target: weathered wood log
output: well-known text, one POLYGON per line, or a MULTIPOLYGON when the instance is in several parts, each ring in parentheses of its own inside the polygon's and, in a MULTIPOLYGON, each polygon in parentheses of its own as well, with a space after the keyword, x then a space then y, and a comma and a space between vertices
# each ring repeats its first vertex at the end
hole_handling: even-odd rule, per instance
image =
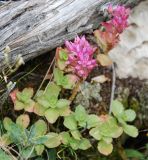
MULTIPOLYGON (((88 30, 94 29, 101 20, 101 16, 99 16, 99 12, 106 3, 110 1, 107 0, 21 0, 21 1, 5 3, 7 4, 0 6, 0 71, 4 67, 2 62, 3 60, 3 50, 8 44, 11 49, 10 55, 12 56, 12 62, 18 54, 22 55, 25 61, 37 56, 63 44, 65 39, 72 39, 78 34, 88 30)), ((121 2, 127 5, 133 6, 141 0, 112 0, 111 2, 116 4, 121 2)))

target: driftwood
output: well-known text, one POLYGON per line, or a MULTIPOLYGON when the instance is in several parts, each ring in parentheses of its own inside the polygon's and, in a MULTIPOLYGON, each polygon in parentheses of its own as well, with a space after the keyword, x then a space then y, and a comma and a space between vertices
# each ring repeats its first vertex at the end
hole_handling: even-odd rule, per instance
POLYGON ((108 2, 112 1, 111 2, 116 4, 121 3, 126 5, 133 6, 137 4, 139 0, 111 0, 113 1, 103 0, 23 0, 15 2, 9 2, 4 5, 0 6, 0 71, 4 67, 2 61, 3 63, 3 50, 8 44, 11 49, 10 55, 12 56, 12 62, 18 54, 22 55, 25 61, 49 51, 54 48, 63 44, 65 39, 72 39, 78 34, 90 30, 94 29, 98 25, 102 18, 99 14, 99 11, 103 9, 104 5, 108 2))

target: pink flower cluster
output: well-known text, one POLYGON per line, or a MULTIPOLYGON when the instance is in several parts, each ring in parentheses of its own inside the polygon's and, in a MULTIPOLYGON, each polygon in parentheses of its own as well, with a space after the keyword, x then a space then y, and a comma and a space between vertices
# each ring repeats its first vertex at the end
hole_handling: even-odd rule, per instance
POLYGON ((102 24, 106 29, 106 30, 110 32, 112 30, 114 31, 112 32, 121 33, 122 33, 127 26, 128 28, 128 22, 127 20, 129 16, 130 10, 129 8, 124 8, 126 7, 122 6, 119 5, 114 8, 112 7, 114 6, 110 5, 109 4, 108 11, 112 16, 112 19, 111 20, 107 22, 103 22, 102 24))
POLYGON ((68 60, 68 62, 67 63, 75 74, 82 78, 87 78, 88 75, 96 65, 96 61, 97 60, 93 59, 93 55, 96 49, 97 48, 93 48, 85 38, 85 36, 81 37, 81 38, 77 36, 73 42, 66 41, 65 44, 66 47, 69 53, 68 60))

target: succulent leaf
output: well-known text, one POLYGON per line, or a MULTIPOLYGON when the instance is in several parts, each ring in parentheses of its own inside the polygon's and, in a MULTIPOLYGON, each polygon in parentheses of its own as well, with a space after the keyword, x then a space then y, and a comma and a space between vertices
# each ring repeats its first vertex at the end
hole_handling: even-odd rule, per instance
POLYGON ((121 115, 123 113, 124 109, 123 104, 117 100, 114 100, 112 103, 111 107, 113 108, 111 108, 114 115, 115 117, 116 115, 116 117, 121 115))
POLYGON ((10 119, 11 118, 5 117, 3 121, 4 128, 8 131, 11 129, 11 124, 15 123, 10 119))
POLYGON ((126 134, 130 136, 135 138, 136 137, 138 136, 138 130, 135 126, 131 125, 127 125, 127 124, 123 126, 123 129, 126 134))
POLYGON ((35 150, 37 154, 38 155, 40 155, 38 156, 42 155, 43 152, 45 148, 44 145, 37 145, 35 146, 35 150))
POLYGON ((97 115, 95 115, 91 114, 93 115, 88 115, 87 118, 87 128, 89 129, 95 127, 99 124, 99 119, 97 115))
POLYGON ((59 134, 52 132, 48 133, 47 136, 48 140, 44 143, 46 147, 50 148, 54 148, 60 145, 61 143, 61 136, 59 134))
POLYGON ((91 144, 89 140, 85 138, 82 138, 79 145, 79 149, 84 150, 86 150, 91 147, 91 144))
POLYGON ((73 115, 68 115, 70 116, 64 117, 64 126, 71 130, 77 130, 77 123, 73 115))
POLYGON ((136 117, 136 114, 134 110, 130 109, 126 110, 125 110, 123 114, 123 119, 128 122, 132 122, 136 117))
POLYGON ((25 128, 27 128, 29 126, 30 120, 29 116, 27 114, 24 114, 20 115, 18 118, 17 116, 16 123, 17 124, 25 128))
POLYGON ((77 106, 74 114, 75 118, 78 122, 86 122, 87 120, 87 114, 85 108, 83 106, 79 105, 80 106, 77 106))
POLYGON ((112 152, 113 148, 113 145, 110 143, 106 143, 105 141, 101 141, 98 143, 98 147, 97 147, 100 153, 102 153, 102 154, 107 156, 108 155, 112 152))
POLYGON ((52 124, 56 122, 56 121, 60 115, 57 109, 53 108, 49 108, 47 111, 46 109, 45 116, 48 121, 48 122, 52 124))

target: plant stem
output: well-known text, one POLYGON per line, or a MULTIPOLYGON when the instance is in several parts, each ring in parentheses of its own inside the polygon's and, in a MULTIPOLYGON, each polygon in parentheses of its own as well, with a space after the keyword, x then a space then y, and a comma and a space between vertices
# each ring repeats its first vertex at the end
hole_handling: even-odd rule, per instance
POLYGON ((47 75, 48 75, 51 68, 55 61, 55 57, 54 57, 45 75, 44 78, 41 83, 34 97, 36 96, 38 92, 41 88, 47 77, 47 75))
POLYGON ((122 159, 123 160, 128 160, 128 159, 125 152, 123 147, 122 146, 120 141, 117 141, 117 150, 119 154, 122 159))
POLYGON ((109 114, 111 114, 112 108, 112 103, 114 99, 115 90, 116 76, 114 62, 112 65, 112 87, 111 92, 110 103, 109 110, 109 114))
POLYGON ((76 85, 72 91, 72 94, 69 98, 70 101, 72 102, 75 98, 79 89, 79 87, 83 81, 82 78, 76 85))

